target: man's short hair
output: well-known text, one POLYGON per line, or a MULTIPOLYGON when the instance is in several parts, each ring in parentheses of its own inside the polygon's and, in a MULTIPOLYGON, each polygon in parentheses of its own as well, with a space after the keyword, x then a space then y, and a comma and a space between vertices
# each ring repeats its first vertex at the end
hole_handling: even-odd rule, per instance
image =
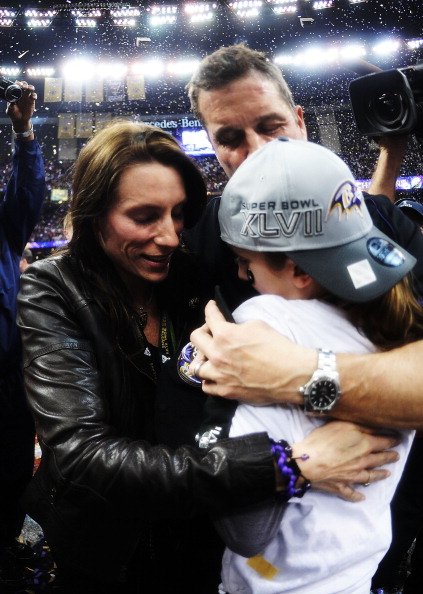
POLYGON ((226 47, 222 47, 204 58, 186 87, 191 104, 192 113, 204 124, 204 118, 199 109, 199 94, 201 90, 208 91, 221 88, 234 81, 250 74, 255 71, 272 81, 280 93, 281 97, 291 109, 295 110, 295 103, 291 91, 282 74, 280 69, 268 59, 264 53, 249 48, 243 44, 238 44, 226 47))
POLYGON ((28 248, 25 248, 23 251, 21 258, 24 259, 26 259, 29 264, 31 264, 34 260, 34 256, 32 250, 28 248))

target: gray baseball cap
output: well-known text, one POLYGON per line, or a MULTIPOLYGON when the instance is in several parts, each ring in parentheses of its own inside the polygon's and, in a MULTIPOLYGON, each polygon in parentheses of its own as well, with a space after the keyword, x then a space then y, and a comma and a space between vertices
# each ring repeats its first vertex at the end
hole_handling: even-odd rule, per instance
POLYGON ((233 246, 253 251, 272 252, 287 252, 292 260, 330 292, 344 299, 355 302, 369 301, 385 293, 408 273, 416 262, 415 258, 374 226, 363 197, 348 166, 331 151, 314 143, 281 137, 268 143, 246 159, 230 179, 222 195, 219 213, 222 240, 233 246))

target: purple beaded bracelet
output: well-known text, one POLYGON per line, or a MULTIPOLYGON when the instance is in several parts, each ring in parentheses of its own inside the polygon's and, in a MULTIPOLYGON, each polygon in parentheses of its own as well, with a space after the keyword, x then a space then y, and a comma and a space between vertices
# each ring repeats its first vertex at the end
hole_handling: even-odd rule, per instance
MULTIPOLYGON (((279 469, 284 479, 288 479, 288 483, 284 495, 286 499, 293 497, 302 497, 311 486, 310 481, 303 476, 295 458, 292 457, 293 452, 291 446, 284 440, 275 441, 271 440, 271 451, 275 458, 279 469), (295 484, 300 477, 303 478, 304 482, 302 486, 298 488, 295 488, 295 484)), ((299 457, 302 460, 306 460, 310 457, 306 454, 299 457)))

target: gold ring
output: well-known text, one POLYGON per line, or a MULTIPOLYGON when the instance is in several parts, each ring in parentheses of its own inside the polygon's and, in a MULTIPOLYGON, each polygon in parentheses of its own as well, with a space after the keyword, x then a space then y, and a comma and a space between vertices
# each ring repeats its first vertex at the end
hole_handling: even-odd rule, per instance
POLYGON ((368 487, 370 485, 370 481, 371 475, 370 471, 367 472, 369 472, 368 479, 366 483, 363 483, 364 488, 365 487, 368 487))

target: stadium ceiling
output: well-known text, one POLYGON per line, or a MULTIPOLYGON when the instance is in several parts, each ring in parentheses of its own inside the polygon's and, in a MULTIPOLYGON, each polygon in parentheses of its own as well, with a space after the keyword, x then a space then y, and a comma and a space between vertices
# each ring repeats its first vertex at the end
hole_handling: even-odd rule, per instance
MULTIPOLYGON (((0 0, 0 6, 16 13, 9 27, 0 27, 2 50, 0 57, 0 67, 15 67, 26 77, 32 68, 52 67, 59 73, 62 63, 72 57, 83 57, 101 62, 114 60, 126 63, 148 60, 195 60, 223 45, 243 42, 278 59, 285 72, 291 59, 297 60, 288 70, 291 85, 301 87, 301 92, 315 94, 324 75, 320 73, 307 80, 297 61, 312 48, 323 45, 323 52, 329 44, 362 44, 370 49, 380 42, 394 45, 399 39, 401 48, 396 54, 380 55, 376 62, 382 69, 402 67, 415 62, 423 55, 423 49, 417 45, 413 50, 407 43, 420 40, 423 17, 423 1, 416 0, 369 0, 355 4, 352 0, 333 0, 332 7, 326 8, 328 1, 318 0, 263 0, 257 4, 254 0, 235 2, 182 2, 178 1, 106 2, 74 2, 54 3, 42 0, 20 3, 14 1, 0 0), (191 22, 185 9, 187 4, 211 5, 216 12, 210 22, 191 22), (156 27, 149 18, 153 12, 153 6, 164 11, 169 7, 177 7, 176 20, 156 27), (125 8, 140 9, 133 26, 118 26, 113 19, 113 11, 125 8), (24 13, 32 10, 54 13, 47 25, 41 28, 29 26, 24 13), (100 11, 94 27, 76 26, 76 15, 71 11, 96 11, 100 11), (295 4, 295 11, 282 13, 274 9, 295 4), (258 13, 241 16, 237 11, 254 11, 258 13)), ((344 83, 336 79, 331 79, 331 89, 344 83)), ((167 97, 167 87, 163 92, 163 98, 167 97)), ((369 53, 367 59, 374 61, 369 53)))

